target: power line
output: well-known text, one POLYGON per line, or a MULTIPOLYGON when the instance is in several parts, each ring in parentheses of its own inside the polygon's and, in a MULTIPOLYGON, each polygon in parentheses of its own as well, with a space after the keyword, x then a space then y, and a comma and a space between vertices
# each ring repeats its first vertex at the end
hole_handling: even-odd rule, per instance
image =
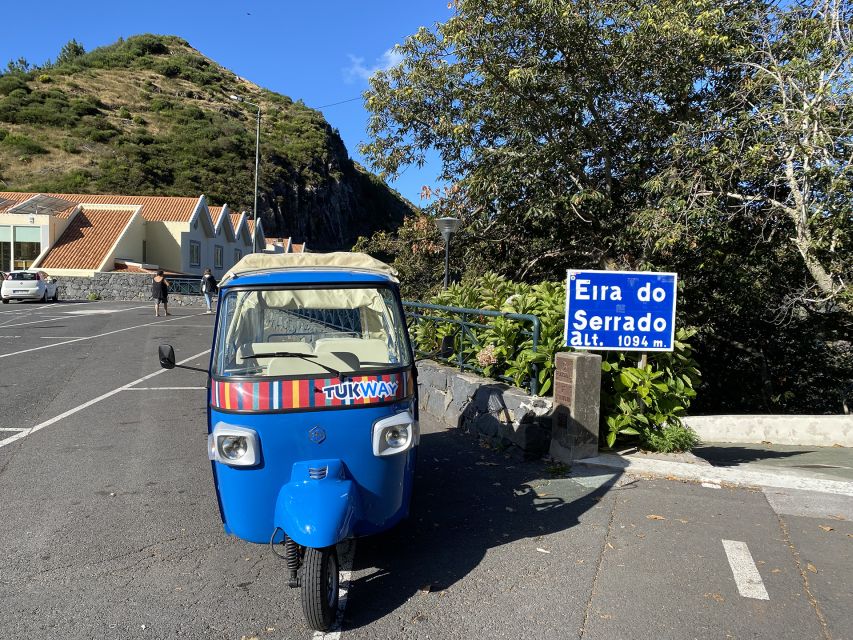
POLYGON ((362 99, 362 95, 357 97, 341 101, 320 106, 314 108, 319 110, 324 108, 338 105, 351 102, 362 99))

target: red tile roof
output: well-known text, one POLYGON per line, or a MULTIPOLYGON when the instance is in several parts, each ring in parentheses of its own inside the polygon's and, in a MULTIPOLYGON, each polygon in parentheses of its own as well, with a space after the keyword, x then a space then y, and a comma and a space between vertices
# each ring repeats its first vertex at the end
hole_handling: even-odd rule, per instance
POLYGON ((244 215, 240 213, 231 213, 230 216, 231 220, 232 228, 236 231, 240 222, 240 218, 244 215))
POLYGON ((222 214, 225 206, 208 206, 209 211, 215 227, 216 226, 219 225, 222 214))
POLYGON ((291 245, 291 249, 292 253, 304 253, 304 243, 300 244, 295 243, 291 245))
POLYGON ((98 269, 107 254, 128 224, 134 212, 126 209, 121 210, 99 209, 82 209, 71 221, 63 233, 40 264, 40 268, 51 269, 98 269))
MULTIPOLYGON (((135 196, 100 194, 62 194, 48 193, 47 195, 63 198, 70 201, 80 203, 99 204, 142 205, 142 217, 148 221, 169 221, 188 222, 196 208, 200 197, 152 196, 135 196)), ((0 200, 7 199, 22 202, 37 194, 33 193, 9 192, 0 192, 0 200)), ((74 208, 70 208, 56 215, 61 218, 67 218, 74 208)), ((14 205, 8 203, 7 206, 0 205, 0 213, 14 205)))

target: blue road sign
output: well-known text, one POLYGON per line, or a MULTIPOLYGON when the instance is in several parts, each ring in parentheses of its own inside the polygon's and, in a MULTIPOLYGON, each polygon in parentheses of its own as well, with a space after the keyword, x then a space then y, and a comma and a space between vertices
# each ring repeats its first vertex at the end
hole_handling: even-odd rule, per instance
POLYGON ((673 351, 677 273, 568 270, 565 335, 566 345, 578 349, 640 351, 673 351))

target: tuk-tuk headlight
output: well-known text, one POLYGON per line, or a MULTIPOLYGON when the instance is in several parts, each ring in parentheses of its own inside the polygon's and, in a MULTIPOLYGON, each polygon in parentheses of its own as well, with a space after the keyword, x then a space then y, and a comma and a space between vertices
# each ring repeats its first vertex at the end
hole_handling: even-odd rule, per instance
POLYGON ((209 436, 208 445, 208 455, 210 459, 231 466, 252 466, 258 464, 260 460, 260 446, 257 433, 253 430, 241 427, 231 426, 224 423, 218 423, 209 436))
POLYGON ((237 460, 246 454, 248 446, 246 436, 224 435, 218 437, 218 449, 221 456, 230 460, 237 460))
POLYGON ((389 447, 398 448, 406 444, 406 443, 409 438, 409 431, 407 427, 403 427, 401 428, 392 428, 385 430, 385 440, 389 447))
POLYGON ((385 456, 401 453, 411 448, 415 443, 415 434, 417 430, 417 424, 411 412, 406 411, 381 419, 374 423, 372 433, 372 445, 374 456, 385 456))

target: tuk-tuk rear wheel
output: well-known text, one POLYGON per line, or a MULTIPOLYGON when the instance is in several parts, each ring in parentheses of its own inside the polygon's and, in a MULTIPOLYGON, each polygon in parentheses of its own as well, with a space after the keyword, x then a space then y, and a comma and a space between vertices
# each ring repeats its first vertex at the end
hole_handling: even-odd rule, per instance
POLYGON ((315 630, 324 631, 329 630, 335 621, 338 607, 339 591, 339 569, 336 548, 332 546, 320 549, 314 548, 306 548, 302 569, 302 603, 304 615, 309 626, 315 630))

